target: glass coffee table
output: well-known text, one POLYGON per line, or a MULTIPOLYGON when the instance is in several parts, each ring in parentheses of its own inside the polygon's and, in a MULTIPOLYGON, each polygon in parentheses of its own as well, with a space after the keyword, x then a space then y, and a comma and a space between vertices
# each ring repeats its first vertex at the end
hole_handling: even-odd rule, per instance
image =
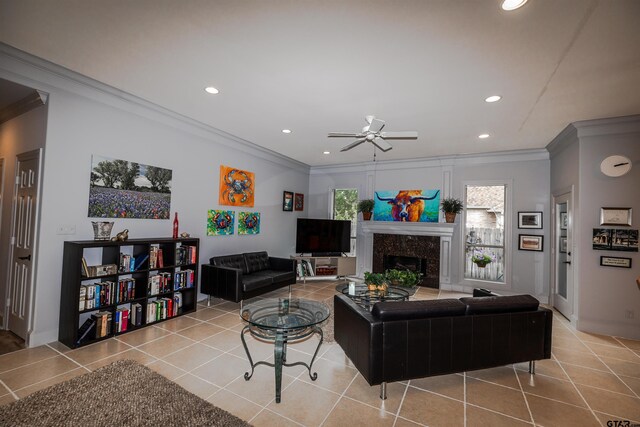
POLYGON ((248 381, 252 376, 257 365, 266 365, 275 368, 275 385, 276 403, 280 403, 281 397, 282 368, 299 365, 305 366, 308 370, 311 380, 316 381, 317 373, 311 373, 311 369, 323 340, 323 333, 319 325, 329 317, 330 311, 327 305, 317 301, 294 298, 272 298, 261 300, 244 305, 241 311, 241 318, 248 323, 241 332, 241 339, 251 366, 251 372, 246 372, 243 377, 248 381), (287 344, 307 338, 314 334, 318 334, 320 339, 309 365, 303 362, 286 363, 286 354, 287 344), (274 363, 259 361, 254 363, 245 340, 246 331, 258 339, 274 341, 274 363))
POLYGON ((368 289, 367 285, 351 282, 343 287, 340 291, 362 307, 368 310, 377 302, 390 301, 404 301, 409 299, 410 293, 404 289, 399 287, 389 286, 385 293, 374 289, 373 291, 368 289))

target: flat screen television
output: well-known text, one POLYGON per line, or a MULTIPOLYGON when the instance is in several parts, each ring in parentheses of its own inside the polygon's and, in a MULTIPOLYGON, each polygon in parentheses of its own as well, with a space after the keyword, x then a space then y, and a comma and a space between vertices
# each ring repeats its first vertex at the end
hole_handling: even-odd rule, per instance
POLYGON ((351 248, 350 238, 351 232, 351 222, 347 220, 340 220, 297 218, 296 243, 296 253, 310 253, 320 255, 339 255, 345 252, 350 252, 351 248))

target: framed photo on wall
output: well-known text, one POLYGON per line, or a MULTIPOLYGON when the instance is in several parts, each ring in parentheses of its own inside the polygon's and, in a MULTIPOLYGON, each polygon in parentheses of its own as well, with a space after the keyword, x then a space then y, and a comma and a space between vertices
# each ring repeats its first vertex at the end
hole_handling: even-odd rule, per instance
POLYGON ((534 251, 543 251, 543 235, 527 235, 519 234, 519 243, 518 248, 519 250, 534 251))
POLYGON ((560 237, 559 253, 567 253, 567 237, 560 237))
POLYGON ((294 200, 294 210, 297 211, 303 211, 304 209, 304 194, 299 193, 295 193, 294 200))
POLYGON ((600 265, 603 266, 615 267, 624 268, 631 268, 632 264, 632 258, 620 257, 604 256, 600 256, 600 265))
POLYGON ((560 212, 560 229, 562 230, 566 230, 567 228, 567 212, 560 212))
POLYGON ((543 229, 543 212, 518 212, 518 229, 543 229))
POLYGON ((283 211, 293 211, 293 203, 294 193, 289 191, 284 191, 283 194, 283 211))
POLYGON ((600 214, 600 225, 623 226, 632 226, 632 208, 602 207, 600 214))

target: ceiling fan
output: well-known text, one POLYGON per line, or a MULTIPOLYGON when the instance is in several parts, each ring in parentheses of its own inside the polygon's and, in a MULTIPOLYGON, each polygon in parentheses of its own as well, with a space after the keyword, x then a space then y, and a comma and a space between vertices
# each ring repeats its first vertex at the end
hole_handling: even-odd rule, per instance
POLYGON ((375 116, 369 115, 364 118, 368 124, 364 127, 360 133, 352 133, 332 132, 328 134, 328 137, 347 137, 356 138, 356 141, 342 148, 341 152, 349 150, 367 141, 372 143, 376 147, 384 152, 389 151, 393 146, 385 139, 417 139, 418 135, 416 131, 382 132, 385 125, 384 121, 375 118, 375 116))

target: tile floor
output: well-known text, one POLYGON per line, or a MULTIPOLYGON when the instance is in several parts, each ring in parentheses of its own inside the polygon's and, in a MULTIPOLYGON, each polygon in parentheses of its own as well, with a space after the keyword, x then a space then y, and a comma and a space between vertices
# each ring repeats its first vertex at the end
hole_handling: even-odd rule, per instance
MULTIPOLYGON (((478 371, 388 384, 388 400, 383 402, 378 397, 380 387, 368 385, 335 343, 323 343, 313 370, 319 374, 314 383, 302 367, 284 368, 282 403, 275 404, 273 368, 258 366, 252 379, 245 382, 243 375, 249 367, 239 336, 242 325, 236 304, 215 300, 210 307, 201 302, 196 313, 178 318, 76 350, 71 350, 59 343, 18 351, 0 356, 0 404, 6 404, 48 386, 82 374, 119 359, 128 358, 137 360, 203 398, 257 426, 413 426, 417 425, 488 426, 540 425, 545 426, 606 426, 608 420, 628 420, 632 423, 640 423, 640 341, 576 332, 561 315, 555 315, 554 322, 552 359, 537 362, 537 375, 528 375, 526 363, 478 371)), ((335 281, 310 281, 295 286, 295 296, 319 300, 330 299, 335 292, 335 281)), ((308 362, 315 347, 314 338, 288 347, 288 361, 302 360, 308 362)), ((273 358, 271 345, 247 338, 254 358, 273 358)), ((415 296, 421 299, 458 297, 458 294, 421 289, 415 296)))

